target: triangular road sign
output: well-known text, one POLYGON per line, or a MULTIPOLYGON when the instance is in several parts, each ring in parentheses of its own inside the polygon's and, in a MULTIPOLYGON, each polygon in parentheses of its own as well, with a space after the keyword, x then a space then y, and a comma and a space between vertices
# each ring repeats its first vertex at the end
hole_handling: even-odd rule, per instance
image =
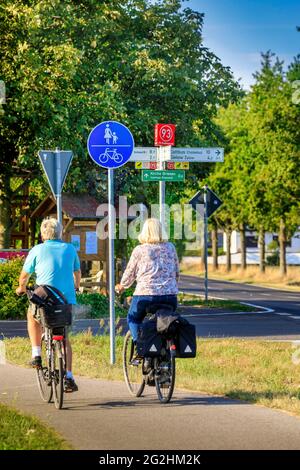
POLYGON ((54 195, 60 194, 66 178, 68 171, 70 167, 73 156, 72 151, 62 151, 41 150, 39 153, 39 158, 45 172, 51 189, 54 195), (60 162, 60 183, 58 180, 58 165, 60 162))

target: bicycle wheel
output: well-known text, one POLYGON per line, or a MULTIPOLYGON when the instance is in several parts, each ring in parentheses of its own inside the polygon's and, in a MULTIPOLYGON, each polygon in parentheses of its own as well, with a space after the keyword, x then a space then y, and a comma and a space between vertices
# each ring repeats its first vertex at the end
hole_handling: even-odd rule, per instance
POLYGON ((61 409, 63 404, 64 386, 64 372, 63 359, 62 346, 61 341, 58 341, 53 344, 51 351, 52 380, 52 385, 54 401, 55 406, 57 409, 61 409))
POLYGON ((171 354, 169 350, 167 350, 166 355, 158 358, 157 357, 154 364, 155 372, 155 384, 158 397, 161 403, 167 403, 171 400, 174 388, 175 382, 175 355, 171 354))
POLYGON ((123 156, 121 154, 117 153, 116 152, 114 159, 114 160, 117 164, 122 162, 123 160, 123 156))
POLYGON ((42 400, 48 403, 51 401, 53 393, 52 389, 51 378, 51 374, 50 359, 47 353, 47 337, 42 338, 41 347, 42 351, 41 354, 42 360, 42 364, 46 364, 46 365, 36 369, 37 381, 40 394, 42 400))
POLYGON ((100 154, 99 158, 99 162, 103 164, 107 163, 109 158, 109 156, 105 153, 101 154, 100 154))
POLYGON ((142 366, 142 359, 135 364, 131 364, 131 361, 134 355, 134 345, 130 331, 128 331, 126 335, 124 340, 123 355, 123 368, 125 381, 130 394, 136 397, 140 397, 143 392, 145 385, 145 381, 143 377, 142 366))

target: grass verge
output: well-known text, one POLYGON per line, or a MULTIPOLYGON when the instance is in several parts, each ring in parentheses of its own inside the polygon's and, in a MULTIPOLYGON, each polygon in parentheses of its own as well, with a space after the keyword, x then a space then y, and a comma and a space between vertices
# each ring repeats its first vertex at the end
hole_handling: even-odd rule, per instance
POLYGON ((71 448, 55 431, 47 427, 34 417, 22 414, 12 408, 0 404, 0 450, 67 450, 71 448))
MULTIPOLYGON (((291 291, 295 291, 299 292, 300 284, 299 266, 288 266, 287 274, 284 276, 280 275, 279 267, 271 267, 267 266, 265 273, 260 273, 258 266, 249 266, 244 270, 237 266, 232 266, 231 272, 226 272, 226 266, 220 265, 218 270, 215 270, 209 265, 209 278, 212 279, 229 281, 250 284, 257 284, 266 287, 271 287, 291 291)), ((181 265, 181 274, 195 276, 204 276, 204 271, 199 268, 199 263, 190 263, 183 262, 181 265)))
MULTIPOLYGON (((229 339, 199 340, 197 357, 193 359, 180 359, 176 360, 177 370, 176 387, 212 394, 221 395, 291 412, 300 416, 300 365, 293 363, 292 356, 295 352, 290 343, 284 343, 249 340, 229 339)), ((109 336, 93 336, 88 332, 72 337, 74 356, 74 374, 97 378, 113 380, 123 380, 122 363, 122 353, 123 337, 116 337, 116 366, 109 365, 109 336)), ((7 360, 23 366, 30 356, 30 347, 28 339, 17 338, 6 340, 7 360)))
POLYGON ((193 306, 203 308, 222 309, 231 310, 229 311, 248 312, 258 310, 254 307, 242 304, 236 301, 230 300, 209 299, 207 302, 202 298, 198 296, 189 295, 185 294, 179 294, 178 297, 179 306, 193 306))

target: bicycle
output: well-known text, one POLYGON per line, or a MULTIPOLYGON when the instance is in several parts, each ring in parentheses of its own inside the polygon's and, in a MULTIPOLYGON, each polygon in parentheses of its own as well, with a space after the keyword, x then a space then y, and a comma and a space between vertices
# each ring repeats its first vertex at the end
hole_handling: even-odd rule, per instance
MULTIPOLYGON (((42 366, 36 369, 37 381, 40 395, 43 401, 49 403, 54 397, 54 404, 57 409, 61 409, 63 405, 64 393, 64 380, 66 369, 66 326, 71 324, 71 311, 64 308, 65 304, 60 305, 58 304, 50 314, 45 307, 43 312, 41 308, 41 322, 43 331, 42 335, 41 348, 42 366)), ((27 295, 30 301, 33 301, 33 289, 27 288, 27 295)))
POLYGON ((123 354, 123 369, 125 381, 130 394, 136 397, 141 397, 146 385, 152 386, 155 385, 159 401, 165 404, 171 400, 173 394, 175 383, 176 369, 175 365, 176 349, 174 338, 161 335, 162 343, 161 351, 159 356, 150 358, 144 358, 140 357, 133 361, 135 354, 135 347, 130 330, 128 331, 124 339, 123 354))
POLYGON ((108 149, 110 148, 106 148, 104 153, 99 155, 99 162, 103 164, 107 163, 109 159, 113 160, 117 163, 121 163, 123 161, 123 157, 122 154, 119 154, 116 149, 110 150, 108 149), (113 154, 110 154, 111 153, 113 154))

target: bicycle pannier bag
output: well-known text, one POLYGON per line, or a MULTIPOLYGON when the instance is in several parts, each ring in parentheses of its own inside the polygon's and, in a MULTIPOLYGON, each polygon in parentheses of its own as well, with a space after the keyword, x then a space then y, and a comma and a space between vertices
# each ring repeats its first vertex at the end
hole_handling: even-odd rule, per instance
POLYGON ((155 357, 160 355, 162 347, 162 338, 157 332, 156 324, 156 320, 152 321, 146 321, 141 324, 138 331, 137 350, 138 354, 142 357, 155 357))
POLYGON ((196 357, 196 331, 195 326, 187 322, 185 322, 180 324, 178 330, 178 334, 176 344, 176 357, 183 358, 192 358, 196 357))
POLYGON ((72 324, 72 305, 68 304, 66 299, 62 293, 57 289, 51 286, 45 285, 37 286, 31 296, 31 302, 38 306, 42 312, 42 322, 46 327, 50 328, 63 327, 68 326, 72 324))

